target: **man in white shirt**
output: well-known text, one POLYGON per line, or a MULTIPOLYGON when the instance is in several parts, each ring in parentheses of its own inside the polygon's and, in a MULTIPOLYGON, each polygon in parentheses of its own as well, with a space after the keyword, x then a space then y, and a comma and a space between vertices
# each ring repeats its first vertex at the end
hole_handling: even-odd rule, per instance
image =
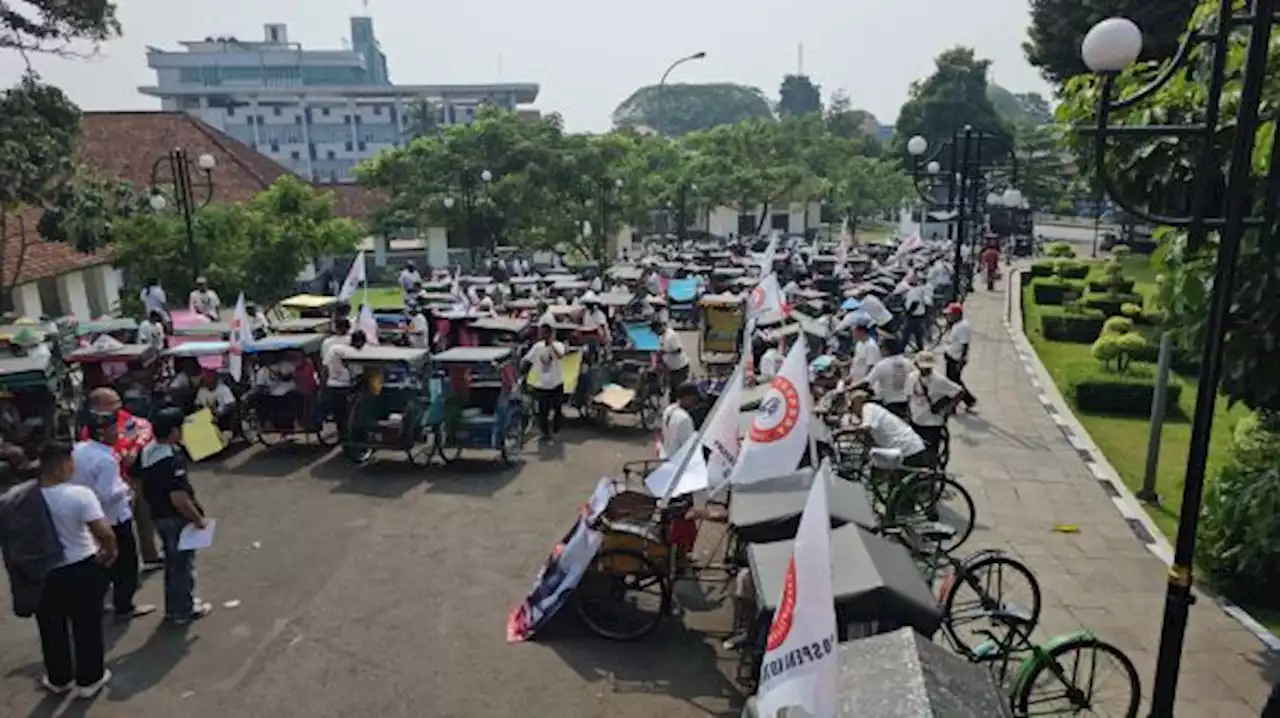
POLYGON ((869 329, 865 324, 859 323, 853 327, 853 335, 855 346, 850 367, 849 379, 852 384, 858 384, 864 382, 871 370, 881 359, 881 355, 878 343, 869 333, 869 329))
POLYGON ((235 430, 234 422, 235 408, 237 400, 234 394, 224 381, 214 371, 204 372, 201 383, 195 394, 194 404, 197 409, 208 409, 214 416, 216 425, 225 430, 235 430))
POLYGON ((582 321, 582 333, 587 344, 592 349, 593 357, 599 352, 600 348, 610 346, 611 338, 607 315, 600 306, 599 298, 593 291, 589 291, 580 299, 584 309, 582 321))
POLYGON ((528 351, 522 359, 522 364, 533 367, 533 387, 536 399, 539 426, 542 441, 551 442, 560 429, 561 419, 561 406, 563 399, 563 367, 562 360, 567 351, 564 344, 554 339, 554 327, 543 323, 539 328, 539 339, 528 351))
POLYGON ((907 380, 912 426, 925 443, 933 464, 937 463, 943 432, 949 417, 954 410, 963 391, 959 385, 936 373, 936 358, 932 352, 924 351, 915 356, 915 369, 907 380))
POLYGON ((137 340, 139 344, 148 344, 159 350, 165 349, 165 331, 162 314, 155 310, 151 310, 149 316, 142 321, 139 325, 137 340))
POLYGON ((212 321, 220 321, 220 300, 216 292, 208 288, 206 277, 197 277, 196 287, 189 295, 188 309, 193 313, 207 317, 212 321))
POLYGON ((664 366, 668 373, 668 386, 674 388, 688 380, 690 369, 690 361, 684 349, 682 341, 676 331, 661 320, 654 320, 651 324, 651 328, 659 338, 659 346, 664 366))
POLYGON ((93 491, 114 534, 119 553, 117 561, 112 565, 109 578, 112 585, 113 609, 118 620, 125 620, 150 614, 157 609, 154 605, 135 604, 134 599, 139 584, 139 559, 132 512, 133 491, 121 475, 119 459, 113 448, 117 438, 117 418, 114 413, 90 412, 88 419, 90 439, 76 444, 72 453, 74 468, 71 483, 85 487, 93 491))
POLYGON ((408 337, 410 346, 416 348, 429 349, 430 335, 430 329, 429 322, 426 316, 426 310, 420 303, 413 313, 408 328, 408 337))
POLYGON ((945 307, 944 314, 949 324, 945 345, 946 378, 961 386, 963 391, 961 401, 969 411, 977 404, 977 399, 967 388, 962 379, 962 373, 969 360, 970 347, 972 342, 972 329, 968 321, 964 316, 963 305, 954 302, 945 307))
POLYGON ((849 413, 858 418, 859 431, 869 437, 875 448, 895 449, 901 452, 903 465, 914 467, 927 467, 928 456, 924 442, 907 423, 878 404, 871 401, 866 391, 856 390, 849 395, 849 413))
POLYGON ((157 279, 150 279, 141 291, 139 296, 147 316, 157 312, 163 317, 167 317, 167 297, 165 292, 157 279))
POLYGON ((893 320, 893 315, 887 309, 881 300, 873 294, 868 293, 860 298, 860 305, 858 310, 868 315, 876 327, 883 327, 889 324, 893 320))
POLYGON ((929 309, 932 305, 933 289, 919 274, 914 273, 905 294, 905 304, 906 322, 903 336, 905 344, 913 346, 918 350, 925 350, 926 338, 925 324, 929 309))
MULTIPOLYGON (((44 445, 39 456, 41 473, 39 489, 62 552, 62 560, 43 577, 39 604, 35 611, 41 642, 45 673, 41 682, 45 690, 58 696, 74 690, 78 698, 93 698, 112 677, 104 665, 105 645, 102 622, 102 598, 106 585, 106 573, 118 557, 117 538, 94 492, 88 488, 70 483, 75 471, 72 446, 52 440, 44 445)), ((8 523, 5 516, 0 516, 0 523, 8 523)))
POLYGON ((688 381, 675 387, 672 393, 672 402, 664 409, 661 419, 661 431, 663 451, 666 457, 672 457, 696 432, 696 426, 689 411, 697 406, 700 399, 700 391, 696 384, 688 381))
POLYGON ((346 437, 349 403, 352 389, 353 375, 351 369, 345 362, 345 358, 357 354, 367 341, 364 332, 360 330, 351 331, 349 320, 343 316, 334 321, 335 335, 326 339, 321 350, 321 360, 325 383, 325 398, 326 414, 332 415, 338 428, 340 437, 346 437))
POLYGON ((398 277, 398 283, 402 292, 402 297, 406 305, 410 302, 410 300, 417 288, 422 283, 422 278, 413 261, 408 260, 398 277))
POLYGON ((779 343, 774 342, 769 344, 760 359, 758 370, 758 383, 768 383, 772 381, 780 371, 785 358, 783 352, 780 348, 779 343))
POLYGON ((908 394, 908 377, 914 368, 909 360, 900 354, 901 345, 896 341, 890 340, 881 346, 885 355, 875 364, 867 375, 863 383, 870 388, 877 402, 901 419, 909 419, 908 394))

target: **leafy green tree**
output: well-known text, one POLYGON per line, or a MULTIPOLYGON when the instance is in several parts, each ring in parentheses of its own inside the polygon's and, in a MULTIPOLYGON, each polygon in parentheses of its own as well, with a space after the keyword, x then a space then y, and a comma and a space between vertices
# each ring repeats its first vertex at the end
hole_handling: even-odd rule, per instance
POLYGON ((668 84, 661 88, 655 85, 639 88, 617 106, 613 113, 613 123, 619 127, 645 127, 655 130, 660 129, 666 135, 676 137, 695 131, 756 119, 761 120, 774 118, 770 102, 758 88, 730 83, 706 84, 668 84))
POLYGON ((336 198, 332 192, 324 192, 292 175, 284 175, 253 199, 251 208, 263 214, 279 233, 280 245, 297 258, 286 261, 286 268, 295 268, 292 275, 296 276, 306 263, 328 256, 351 253, 364 233, 362 227, 354 221, 333 215, 336 198))
POLYGON ((1080 56, 1081 41, 1094 24, 1109 17, 1122 16, 1133 20, 1143 31, 1143 60, 1162 60, 1174 54, 1196 0, 1047 0, 1031 0, 1031 23, 1023 49, 1028 61, 1052 84, 1059 85, 1074 76, 1089 73, 1080 56))
MULTIPOLYGON (((1273 270, 1280 262, 1280 247, 1269 232, 1251 228, 1244 235, 1237 266, 1224 356, 1222 389, 1231 400, 1259 410, 1280 411, 1280 371, 1274 361, 1275 337, 1280 335, 1280 313, 1275 312, 1275 297, 1280 296, 1280 276, 1273 270)), ((1221 206, 1226 166, 1204 167, 1195 144, 1161 139, 1150 142, 1110 142, 1106 157, 1108 171, 1125 200, 1177 215, 1186 212, 1186 190, 1194 173, 1207 173, 1209 207, 1221 206)), ((1161 303, 1182 346, 1195 347, 1203 340, 1214 271, 1217 263, 1217 238, 1211 234, 1202 246, 1191 246, 1185 233, 1165 227, 1157 231, 1162 260, 1161 303)), ((1156 112, 1162 124, 1203 121, 1203 80, 1180 77, 1168 83, 1134 109, 1111 117, 1116 124, 1147 124, 1156 112)), ((1074 124, 1093 124, 1099 83, 1090 76, 1078 76, 1065 83, 1058 120, 1074 124)), ((1222 107, 1235 108, 1239 102, 1244 53, 1232 51, 1227 57, 1222 107)), ((1252 167, 1254 178, 1261 183, 1269 172, 1274 137, 1272 124, 1263 124, 1258 132, 1252 167)), ((1117 77, 1117 95, 1126 95, 1145 85, 1153 70, 1153 64, 1139 64, 1117 77)), ((1226 162, 1235 113, 1228 112, 1219 131, 1219 159, 1226 162)), ((1190 26, 1212 17, 1219 6, 1216 0, 1203 0, 1194 11, 1190 26)), ((1264 87, 1263 108, 1280 105, 1280 88, 1271 82, 1264 87)), ((1206 47, 1195 47, 1187 65, 1198 69, 1208 60, 1206 47)), ((1265 209, 1264 193, 1256 193, 1249 211, 1260 216, 1265 209)), ((1092 148, 1090 139, 1075 135, 1071 140, 1081 151, 1092 148)))
POLYGON ((821 115, 823 110, 821 96, 820 87, 813 83, 809 76, 801 74, 788 74, 783 79, 779 92, 778 115, 783 118, 796 117, 813 114, 821 115))
POLYGON ((1070 130, 1060 125, 1035 125, 1020 123, 1014 127, 1015 152, 1018 160, 1018 187, 1033 209, 1047 211, 1059 206, 1072 192, 1072 187, 1076 177, 1076 162, 1066 144, 1064 135, 1070 130))
POLYGON ((1004 120, 1011 125, 1018 124, 1040 125, 1053 123, 1053 113, 1048 101, 1038 93, 1013 93, 991 82, 988 86, 987 94, 993 105, 1004 120))
POLYGON ((832 180, 830 194, 831 200, 844 216, 852 234, 856 237, 858 227, 862 221, 899 208, 914 191, 910 179, 895 162, 885 159, 860 156, 852 156, 842 161, 836 169, 832 180))
POLYGON ((809 131, 797 120, 781 122, 754 120, 731 125, 721 126, 686 138, 691 148, 698 154, 708 196, 721 200, 716 203, 734 207, 744 215, 762 208, 754 232, 760 233, 770 214, 770 209, 785 201, 817 196, 821 191, 817 186, 818 180, 802 157, 801 133, 809 131))
POLYGON ((998 135, 1008 135, 1010 130, 988 96, 988 71, 991 61, 977 59, 972 48, 956 47, 940 53, 935 62, 936 70, 929 78, 912 83, 907 101, 902 107, 895 126, 895 142, 901 146, 912 136, 921 135, 933 143, 940 142, 968 124, 975 129, 998 135))
POLYGON ((74 54, 74 44, 78 42, 100 43, 118 36, 121 30, 116 14, 116 3, 105 0, 25 0, 20 3, 0 2, 0 49, 28 53, 40 53, 62 55, 74 54))
POLYGON ((115 226, 138 212, 150 211, 146 197, 134 191, 132 186, 122 181, 102 179, 89 168, 82 166, 76 168, 71 178, 59 186, 50 196, 37 226, 40 237, 47 241, 63 242, 84 253, 90 253, 106 247, 112 240, 115 226))
POLYGON ((406 110, 407 124, 405 128, 405 134, 411 138, 435 135, 440 131, 440 125, 438 121, 439 109, 435 103, 427 99, 423 98, 411 104, 406 110))

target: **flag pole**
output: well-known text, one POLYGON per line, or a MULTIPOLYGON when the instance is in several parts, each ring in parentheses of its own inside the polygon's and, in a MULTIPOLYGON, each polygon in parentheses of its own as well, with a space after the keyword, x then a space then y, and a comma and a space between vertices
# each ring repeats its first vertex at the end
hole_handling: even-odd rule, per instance
MULTIPOLYGON (((682 458, 655 509, 653 523, 657 524, 661 512, 669 503, 682 475, 691 461, 695 451, 701 451, 701 443, 711 423, 708 419, 714 416, 729 392, 724 391, 720 395, 692 440, 693 445, 687 453, 682 458)), ((733 381, 742 381, 742 374, 743 362, 741 358, 730 378, 728 386, 731 386, 733 381)))

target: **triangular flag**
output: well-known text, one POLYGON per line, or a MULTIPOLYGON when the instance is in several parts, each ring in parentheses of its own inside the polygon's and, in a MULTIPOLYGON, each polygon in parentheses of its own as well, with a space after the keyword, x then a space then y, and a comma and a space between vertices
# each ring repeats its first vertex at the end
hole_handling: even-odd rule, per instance
POLYGON ((779 314, 785 317, 789 316, 791 308, 785 301, 776 275, 770 274, 760 281, 752 290, 748 297, 747 306, 747 317, 757 320, 779 314))
POLYGON ((813 398, 810 392, 805 342, 802 334, 792 347, 756 411, 730 479, 732 483, 741 484, 790 473, 796 469, 808 446, 809 423, 812 419, 813 398))
POLYGON ((365 255, 364 250, 360 250, 349 269, 338 296, 339 301, 348 302, 359 288, 367 283, 365 255))
POLYGON ((236 302, 229 333, 228 370, 234 381, 240 381, 243 374, 243 353, 245 345, 252 341, 252 329, 248 321, 244 294, 240 293, 236 302))
POLYGON ((358 317, 357 328, 365 333, 368 344, 373 345, 378 345, 378 336, 377 323, 370 306, 367 303, 362 305, 358 317))
POLYGON ((777 718, 786 708, 801 707, 807 715, 817 718, 832 718, 839 713, 839 662, 831 558, 830 518, 827 493, 829 466, 825 463, 816 473, 799 525, 782 592, 767 635, 766 650, 762 660, 756 708, 760 718, 777 718))
POLYGON ((650 473, 645 479, 645 486, 653 496, 671 498, 707 489, 709 485, 708 468, 696 435, 690 437, 683 446, 650 473), (676 472, 680 472, 677 485, 668 493, 672 481, 676 479, 676 472), (680 471, 682 464, 684 469, 680 471))
POLYGON ((740 433, 740 422, 743 387, 744 368, 740 365, 738 369, 731 375, 713 414, 705 418, 706 428, 701 445, 711 452, 707 460, 708 481, 711 488, 715 488, 727 481, 736 463, 741 446, 740 433))

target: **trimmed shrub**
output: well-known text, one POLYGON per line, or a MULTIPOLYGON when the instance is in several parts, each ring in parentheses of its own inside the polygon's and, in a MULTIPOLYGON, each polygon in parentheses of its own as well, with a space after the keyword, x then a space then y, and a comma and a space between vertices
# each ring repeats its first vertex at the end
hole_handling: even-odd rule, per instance
POLYGON ((1275 549, 1280 543, 1280 459, 1280 428, 1275 420, 1252 415, 1241 420, 1234 431, 1230 461, 1207 486, 1197 549, 1197 562, 1206 569, 1212 582, 1229 597, 1271 607, 1280 606, 1280 553, 1275 549))
POLYGON ((1165 314, 1162 310, 1153 309, 1148 311, 1144 309, 1135 321, 1140 324, 1148 326, 1159 326, 1164 324, 1166 319, 1165 314))
POLYGON ((1082 280, 1086 278, 1089 273, 1090 268, 1087 264, 1068 259, 1063 259, 1056 262, 1055 272, 1060 276, 1067 279, 1073 279, 1082 280))
POLYGON ((1126 245, 1115 245, 1111 251, 1112 257, 1118 260, 1123 260, 1132 255, 1132 249, 1126 245))
POLYGON ((1064 242, 1054 242, 1046 246, 1045 251, 1046 255, 1050 257, 1061 258, 1071 258, 1076 256, 1075 252, 1070 243, 1064 242))
MULTIPOLYGON (((1141 417, 1149 417, 1155 389, 1152 371, 1119 373, 1105 371, 1099 366, 1089 370, 1082 367, 1072 373, 1068 380, 1068 386, 1078 409, 1086 412, 1141 417)), ((1180 416, 1179 401, 1183 387, 1181 381, 1171 376, 1166 396, 1166 416, 1180 416)), ((1114 341, 1117 345, 1120 339, 1115 337, 1114 341)))
POLYGON ((1101 334, 1105 316, 1096 310, 1085 310, 1077 312, 1069 312, 1057 307, 1043 307, 1041 311, 1041 329, 1045 338, 1054 341, 1090 344, 1094 342, 1101 334))
POLYGON ((1137 323, 1141 323, 1142 314, 1143 314, 1142 308, 1140 305, 1133 303, 1126 303, 1121 306, 1121 315, 1137 323))
POLYGON ((1122 335, 1132 332, 1133 328, 1133 322, 1125 317, 1119 316, 1112 316, 1104 322, 1103 331, 1106 334, 1113 334, 1122 335))
POLYGON ((1031 281, 1034 301, 1037 305, 1048 306, 1061 305, 1066 301, 1079 297, 1084 291, 1083 283, 1076 281, 1070 281, 1057 277, 1049 277, 1031 281))
POLYGON ((1025 274, 1035 278, 1048 277, 1054 275, 1056 267, 1056 263, 1051 260, 1043 260, 1032 263, 1025 274))
POLYGON ((1127 303, 1141 304, 1142 300, 1141 295, 1131 294, 1086 294, 1082 300, 1083 305, 1089 308, 1096 309, 1108 316, 1120 315, 1122 306, 1127 303))
MULTIPOLYGON (((1107 293, 1111 291, 1113 287, 1112 281, 1106 278, 1092 277, 1088 281, 1088 287, 1090 291, 1101 293, 1107 293)), ((1132 293, 1135 284, 1135 280, 1126 277, 1116 284, 1114 286, 1119 288, 1120 293, 1132 293)))

